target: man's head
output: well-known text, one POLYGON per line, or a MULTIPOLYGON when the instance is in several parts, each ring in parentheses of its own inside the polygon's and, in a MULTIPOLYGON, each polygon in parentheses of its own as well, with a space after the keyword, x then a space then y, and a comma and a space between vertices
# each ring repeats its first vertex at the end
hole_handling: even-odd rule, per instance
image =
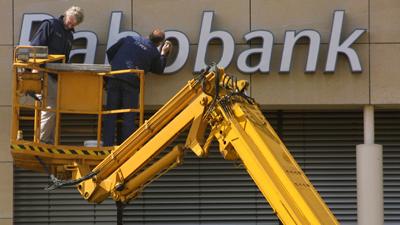
POLYGON ((80 7, 76 6, 73 6, 71 7, 65 11, 64 16, 64 27, 70 30, 74 28, 74 27, 78 25, 83 21, 84 17, 84 13, 82 9, 80 7))
POLYGON ((149 36, 150 41, 151 41, 157 46, 159 46, 164 41, 165 37, 165 33, 159 29, 155 29, 149 36))

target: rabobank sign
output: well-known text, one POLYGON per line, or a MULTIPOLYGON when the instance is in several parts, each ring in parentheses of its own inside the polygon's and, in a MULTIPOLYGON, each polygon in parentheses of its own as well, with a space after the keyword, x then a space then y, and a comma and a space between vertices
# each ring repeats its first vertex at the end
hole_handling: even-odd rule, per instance
MULTIPOLYGON (((237 59, 233 59, 235 47, 235 43, 231 34, 227 31, 212 29, 214 12, 210 11, 203 11, 202 22, 199 33, 199 41, 193 71, 197 72, 206 67, 206 56, 208 47, 211 40, 218 39, 222 42, 222 53, 219 60, 218 65, 224 67, 229 65, 235 60, 239 70, 244 73, 253 73, 257 72, 266 73, 270 72, 271 57, 280 57, 280 67, 279 72, 286 73, 290 73, 293 56, 294 47, 300 39, 305 38, 309 39, 308 52, 305 68, 305 72, 311 73, 316 71, 321 42, 321 35, 317 30, 306 29, 299 31, 287 30, 285 33, 282 55, 278 56, 271 54, 274 46, 274 34, 267 30, 255 30, 248 33, 244 34, 243 38, 247 42, 254 40, 261 40, 260 45, 255 48, 244 49, 238 56, 237 59), (254 55, 258 55, 257 62, 250 64, 248 58, 254 55)), ((325 62, 324 71, 330 73, 335 72, 337 59, 339 54, 344 55, 348 61, 352 72, 362 72, 362 68, 361 63, 356 51, 351 46, 367 29, 360 28, 354 29, 352 33, 346 37, 342 37, 342 31, 344 20, 344 10, 338 10, 333 13, 332 27, 330 35, 328 52, 325 60, 319 60, 325 62)), ((189 40, 186 34, 180 31, 174 30, 166 30, 166 38, 174 39, 177 44, 176 53, 173 62, 168 65, 165 70, 166 73, 175 73, 185 65, 189 55, 190 47, 189 40)), ((95 55, 97 47, 97 36, 94 32, 88 31, 79 31, 74 34, 74 40, 85 39, 86 44, 85 48, 73 49, 71 52, 70 58, 78 54, 84 55, 84 63, 94 63, 95 55)), ((140 35, 134 31, 120 31, 120 27, 122 16, 122 12, 117 12, 112 12, 110 22, 108 33, 107 48, 111 46, 121 38, 128 35, 140 35)), ((19 45, 28 45, 30 37, 33 23, 46 19, 53 18, 48 14, 32 14, 28 13, 23 15, 23 20, 20 35, 19 45)), ((105 63, 108 63, 106 58, 105 63)))

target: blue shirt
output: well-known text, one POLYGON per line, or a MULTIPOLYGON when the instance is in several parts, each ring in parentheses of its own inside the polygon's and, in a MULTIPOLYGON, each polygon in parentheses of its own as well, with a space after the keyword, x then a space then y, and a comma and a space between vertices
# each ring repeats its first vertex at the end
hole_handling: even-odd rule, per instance
MULTIPOLYGON (((133 69, 137 69, 144 70, 145 73, 150 72, 158 74, 162 74, 165 68, 166 64, 166 57, 161 55, 157 48, 155 44, 148 39, 138 36, 128 36, 121 39, 107 50, 107 55, 113 70, 133 69)), ((126 74, 122 75, 117 75, 113 78, 122 79, 128 82, 137 87, 138 83, 138 80, 136 76, 131 74, 126 74)))
POLYGON ((69 30, 64 27, 63 16, 59 17, 61 18, 55 19, 44 20, 33 37, 31 44, 33 46, 48 46, 48 54, 61 54, 66 56, 66 62, 68 62, 73 40, 73 34, 74 30, 69 30))

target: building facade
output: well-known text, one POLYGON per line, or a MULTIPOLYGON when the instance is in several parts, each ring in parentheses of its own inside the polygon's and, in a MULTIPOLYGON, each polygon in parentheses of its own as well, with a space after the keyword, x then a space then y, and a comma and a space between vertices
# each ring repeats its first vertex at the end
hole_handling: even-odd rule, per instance
MULTIPOLYGON (((45 1, 1 0, 2 30, 0 37, 0 115, 2 132, 0 136, 0 168, 5 179, 0 184, 0 224, 115 224, 115 208, 111 200, 99 205, 88 205, 73 188, 48 192, 43 190, 48 181, 45 175, 14 168, 9 147, 9 132, 11 113, 11 77, 13 48, 20 44, 28 44, 32 33, 40 20, 62 14, 70 5, 77 5, 85 9, 85 20, 77 29, 72 56, 74 62, 106 64, 105 50, 122 36, 139 34, 146 35, 155 27, 165 29, 175 46, 167 68, 168 75, 147 74, 144 100, 149 115, 162 105, 193 77, 193 72, 214 61, 227 68, 228 73, 250 82, 250 93, 262 107, 266 116, 342 224, 357 224, 357 195, 357 175, 371 172, 368 167, 363 171, 357 171, 358 149, 364 149, 360 144, 381 144, 383 151, 383 206, 377 206, 384 214, 384 224, 400 224, 400 88, 399 64, 400 40, 400 2, 393 0, 275 1, 255 0, 123 0, 107 1, 103 0, 45 1), (373 124, 372 128, 364 125, 373 124)), ((190 153, 186 155, 184 165, 150 185, 139 199, 133 201, 126 211, 125 220, 128 224, 279 224, 268 205, 240 164, 225 161, 214 151, 208 159, 198 159, 190 153)), ((73 133, 66 139, 68 143, 81 143, 81 137, 90 138, 91 117, 70 118, 70 126, 79 126, 82 132, 78 135, 73 133)), ((375 172, 370 176, 379 177, 379 170, 375 172)))

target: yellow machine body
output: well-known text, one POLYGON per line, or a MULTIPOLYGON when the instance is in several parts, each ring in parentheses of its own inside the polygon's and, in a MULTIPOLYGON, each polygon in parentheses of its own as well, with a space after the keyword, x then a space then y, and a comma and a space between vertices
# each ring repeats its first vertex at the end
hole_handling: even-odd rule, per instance
MULTIPOLYGON (((261 112, 256 102, 246 95, 247 81, 237 81, 215 66, 192 80, 120 145, 109 148, 98 147, 92 148, 77 146, 46 145, 36 142, 16 140, 16 133, 11 137, 12 152, 17 165, 26 168, 32 169, 29 163, 35 161, 38 156, 51 168, 53 173, 60 175, 70 175, 67 179, 79 180, 76 185, 83 198, 90 202, 100 203, 110 196, 115 200, 126 203, 138 196, 145 186, 169 170, 182 163, 184 151, 190 150, 200 157, 207 157, 211 141, 216 140, 219 144, 219 149, 225 160, 241 160, 247 171, 284 225, 335 225, 339 223, 261 112), (167 148, 177 136, 189 128, 185 143, 180 144, 171 149, 167 148), (52 152, 74 150, 83 154, 52 154, 45 151, 52 152)), ((94 88, 92 95, 81 96, 79 79, 83 75, 64 71, 60 73, 59 88, 57 112, 92 113, 113 113, 101 111, 101 93, 102 80, 97 78, 113 72, 84 74, 82 79, 92 79, 90 83, 95 83, 99 89, 94 88), (65 87, 76 86, 74 94, 67 89, 63 90, 63 82, 67 82, 65 87), (94 95, 97 90, 99 96, 94 95), (86 96, 94 100, 89 101, 86 96)), ((17 132, 17 118, 12 132, 17 132)))

